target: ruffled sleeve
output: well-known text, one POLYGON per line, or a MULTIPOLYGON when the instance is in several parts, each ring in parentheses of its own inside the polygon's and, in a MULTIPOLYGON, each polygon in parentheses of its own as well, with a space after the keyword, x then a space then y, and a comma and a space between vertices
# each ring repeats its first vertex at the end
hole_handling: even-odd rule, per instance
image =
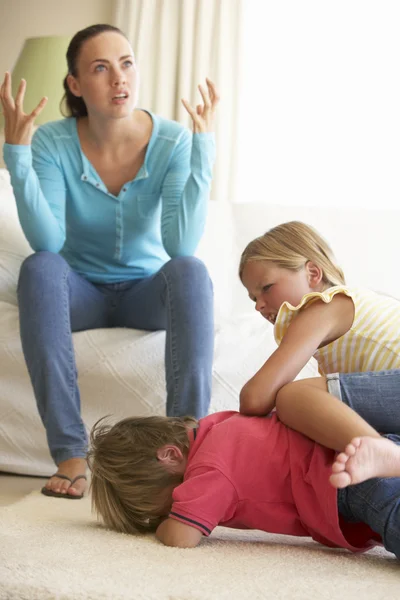
POLYGON ((275 322, 274 331, 275 340, 278 345, 280 344, 293 318, 302 310, 316 301, 321 300, 326 303, 330 303, 335 295, 340 294, 344 294, 353 299, 353 293, 345 286, 334 286, 322 292, 314 292, 304 295, 299 305, 295 307, 288 302, 283 303, 280 308, 275 322))

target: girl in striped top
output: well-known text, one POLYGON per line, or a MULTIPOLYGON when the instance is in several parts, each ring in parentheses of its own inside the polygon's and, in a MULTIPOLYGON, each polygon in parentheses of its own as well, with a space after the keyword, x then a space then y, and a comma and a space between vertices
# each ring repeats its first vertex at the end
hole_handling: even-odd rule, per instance
POLYGON ((400 399, 400 301, 366 290, 348 288, 342 271, 337 264, 329 246, 314 229, 300 222, 290 222, 279 225, 248 244, 241 257, 239 275, 259 313, 274 325, 275 339, 279 346, 257 373, 245 384, 240 395, 240 412, 250 415, 266 415, 276 406, 280 419, 287 425, 320 443, 337 450, 343 450, 354 437, 377 434, 358 414, 349 409, 349 405, 381 432, 389 429, 399 431, 400 423, 394 424, 389 409, 386 413, 386 401, 390 407, 389 395, 393 395, 393 401, 400 399), (317 360, 321 377, 292 382, 312 356, 317 360), (383 372, 381 377, 372 377, 371 372, 383 372), (381 399, 385 407, 383 412, 378 404, 381 399), (364 387, 360 386, 360 376, 364 387))

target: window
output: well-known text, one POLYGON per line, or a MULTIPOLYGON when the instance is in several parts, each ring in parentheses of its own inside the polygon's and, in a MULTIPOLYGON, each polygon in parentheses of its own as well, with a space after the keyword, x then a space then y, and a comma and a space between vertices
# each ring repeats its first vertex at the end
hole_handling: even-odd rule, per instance
POLYGON ((245 0, 243 11, 243 69, 242 92, 239 99, 238 148, 238 174, 236 202, 257 201, 271 204, 376 208, 400 208, 400 2, 396 0, 245 0))

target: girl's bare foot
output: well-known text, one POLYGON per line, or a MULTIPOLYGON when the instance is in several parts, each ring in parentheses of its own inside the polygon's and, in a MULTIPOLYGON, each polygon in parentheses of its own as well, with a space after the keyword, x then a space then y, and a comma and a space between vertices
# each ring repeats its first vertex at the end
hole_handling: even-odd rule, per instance
MULTIPOLYGON (((78 479, 72 486, 69 480, 60 478, 55 475, 48 480, 45 486, 45 488, 53 492, 78 496, 82 495, 86 489, 87 485, 87 481, 82 478, 78 479)), ((82 458, 72 458, 58 464, 57 472, 68 477, 72 480, 77 476, 86 474, 87 466, 86 460, 82 458)))
POLYGON ((336 488, 342 488, 359 483, 371 478, 378 477, 400 477, 400 447, 393 442, 383 437, 378 438, 370 437, 356 437, 347 446, 344 452, 338 454, 335 461, 332 466, 332 474, 330 477, 331 484, 336 488))

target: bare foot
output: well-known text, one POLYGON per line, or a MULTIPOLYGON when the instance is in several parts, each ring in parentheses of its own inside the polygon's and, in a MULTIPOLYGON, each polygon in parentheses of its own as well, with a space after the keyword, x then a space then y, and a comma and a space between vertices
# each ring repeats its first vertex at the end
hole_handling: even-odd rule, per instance
MULTIPOLYGON (((72 486, 70 481, 54 476, 47 481, 45 488, 54 492, 78 496, 82 495, 86 489, 87 485, 87 481, 82 478, 77 480, 72 486)), ((85 459, 81 458, 72 458, 62 462, 58 466, 57 473, 63 474, 72 480, 79 475, 85 475, 87 468, 87 463, 85 459)))
POLYGON ((330 483, 336 488, 342 488, 359 483, 371 478, 378 477, 400 477, 400 447, 393 442, 385 438, 363 437, 356 437, 347 446, 344 452, 338 454, 335 461, 332 466, 332 474, 330 477, 330 483))

